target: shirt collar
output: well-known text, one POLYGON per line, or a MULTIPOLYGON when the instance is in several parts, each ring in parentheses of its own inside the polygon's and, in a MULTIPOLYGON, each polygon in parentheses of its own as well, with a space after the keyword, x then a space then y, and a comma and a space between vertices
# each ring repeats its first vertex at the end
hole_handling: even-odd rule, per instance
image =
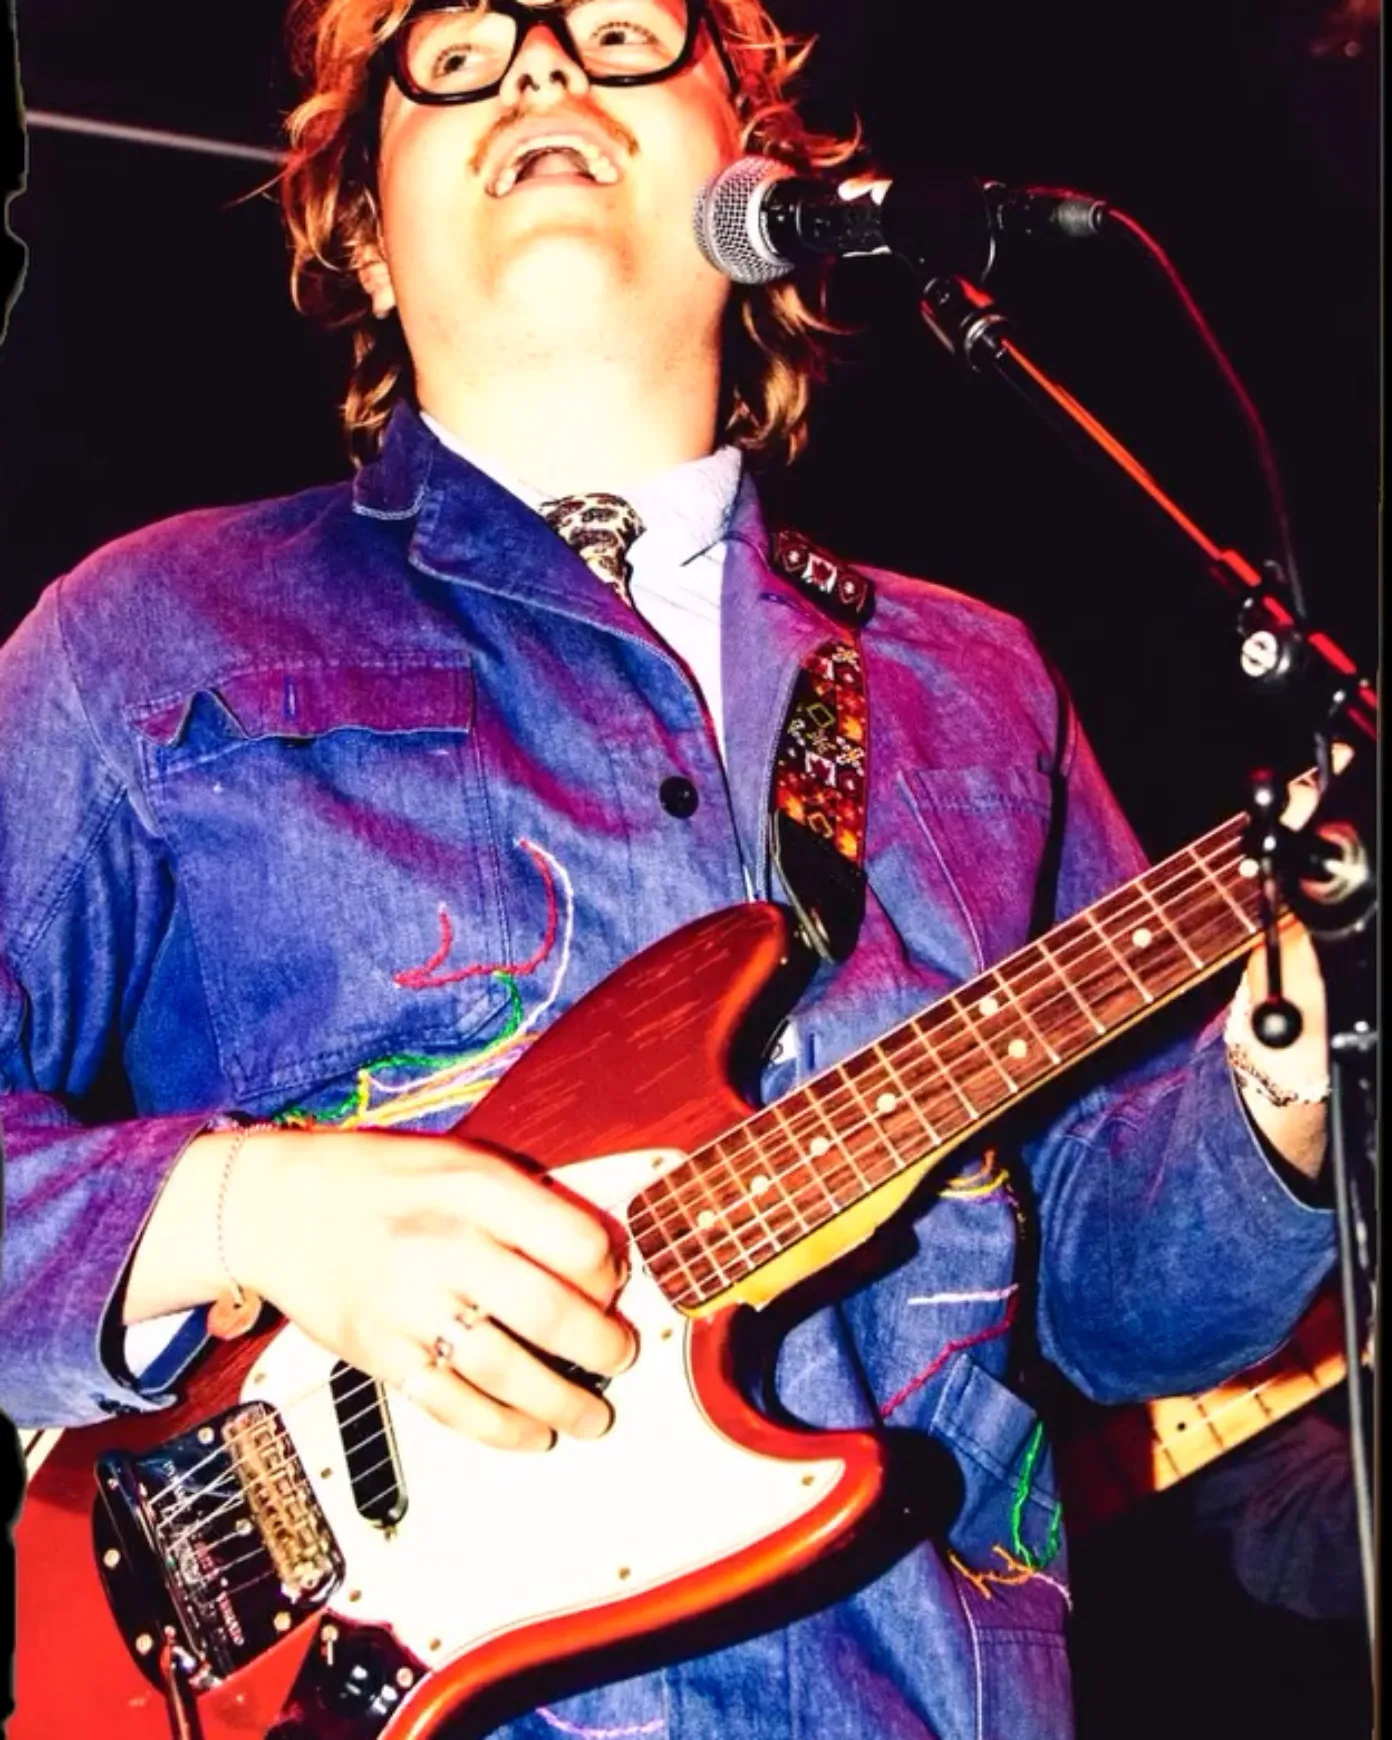
MULTIPOLYGON (((687 564, 726 539, 743 477, 743 456, 736 447, 725 445, 709 455, 679 465, 637 485, 614 489, 636 509, 645 531, 633 546, 634 561, 650 562, 656 555, 672 567, 687 564)), ((420 420, 443 446, 503 487, 536 512, 548 498, 544 493, 510 473, 496 461, 460 440, 430 414, 421 410, 420 420)))

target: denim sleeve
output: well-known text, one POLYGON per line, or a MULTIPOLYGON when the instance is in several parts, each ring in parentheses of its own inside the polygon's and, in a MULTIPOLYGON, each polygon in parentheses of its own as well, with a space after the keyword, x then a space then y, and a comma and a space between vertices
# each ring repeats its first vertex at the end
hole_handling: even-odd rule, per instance
MULTIPOLYGON (((1078 1100, 1029 1145, 1024 1155, 1039 1209, 1038 1320, 1041 1352, 1090 1397, 1108 1403, 1200 1390, 1265 1356, 1287 1336, 1334 1258, 1333 1216, 1298 1200, 1274 1171, 1246 1115, 1227 1065, 1219 1018, 1078 1100)), ((1144 861, 1084 738, 1073 724, 1064 761, 1067 810, 1058 865, 1058 917, 1062 919, 1140 872, 1144 861)))
POLYGON ((189 1141, 210 1123, 205 1115, 101 1121, 101 1095, 167 923, 172 895, 157 840, 143 827, 119 771, 103 752, 89 723, 62 641, 57 589, 52 589, 0 654, 0 1122, 3 1126, 5 1220, 0 1272, 0 1407, 20 1425, 79 1425, 112 1413, 156 1407, 172 1398, 158 1390, 143 1395, 106 1338, 107 1314, 119 1296, 131 1255, 163 1182, 189 1141))

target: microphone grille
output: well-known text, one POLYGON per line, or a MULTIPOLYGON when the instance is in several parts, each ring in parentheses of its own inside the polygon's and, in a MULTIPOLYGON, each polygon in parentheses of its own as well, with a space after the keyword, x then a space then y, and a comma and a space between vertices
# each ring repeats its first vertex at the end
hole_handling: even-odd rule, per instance
POLYGON ((736 282, 749 285, 765 283, 790 275, 794 268, 770 245, 762 223, 762 207, 773 184, 792 175, 787 167, 769 158, 752 155, 742 157, 718 173, 698 195, 694 215, 695 235, 702 254, 713 267, 736 282))

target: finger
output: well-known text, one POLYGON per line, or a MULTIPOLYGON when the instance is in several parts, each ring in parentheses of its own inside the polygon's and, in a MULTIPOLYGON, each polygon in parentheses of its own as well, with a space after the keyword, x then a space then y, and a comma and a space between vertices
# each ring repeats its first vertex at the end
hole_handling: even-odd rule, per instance
POLYGON ((553 1371, 492 1320, 484 1318, 468 1328, 457 1322, 456 1330, 446 1337, 449 1347, 448 1359, 454 1371, 480 1392, 554 1431, 589 1440, 605 1435, 613 1421, 612 1410, 605 1401, 553 1371))
POLYGON ((619 1260, 611 1234, 597 1214, 577 1204, 552 1187, 495 1156, 471 1151, 471 1164, 449 1174, 448 1186, 464 1219, 485 1230, 498 1245, 511 1247, 605 1307, 612 1302, 621 1284, 619 1260))
POLYGON ((405 1376, 394 1386, 401 1397, 449 1428, 477 1441, 498 1449, 545 1451, 555 1442, 552 1429, 488 1395, 483 1394, 448 1365, 436 1363, 414 1342, 401 1362, 405 1367, 405 1376))
MULTIPOLYGON (((1313 811, 1320 797, 1319 788, 1313 778, 1303 778, 1291 782, 1287 789, 1287 802, 1280 819, 1288 828, 1301 827, 1313 811)), ((1335 773, 1341 773, 1353 759, 1353 749, 1343 741, 1332 744, 1332 766, 1335 773)))
POLYGON ((631 1364, 635 1349, 633 1332, 622 1319, 601 1309, 593 1300, 517 1252, 496 1243, 485 1234, 472 1230, 455 1245, 450 1283, 459 1300, 473 1302, 498 1323, 538 1349, 594 1373, 615 1374, 631 1364))

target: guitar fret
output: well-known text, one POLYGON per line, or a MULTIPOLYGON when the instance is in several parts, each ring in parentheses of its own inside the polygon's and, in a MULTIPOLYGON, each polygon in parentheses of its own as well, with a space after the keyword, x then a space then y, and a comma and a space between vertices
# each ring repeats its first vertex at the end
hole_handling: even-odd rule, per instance
POLYGON ((983 1114, 973 1103, 952 1073, 945 1066, 938 1052, 924 1031, 925 1016, 910 1021, 909 1025, 917 1036, 928 1060, 935 1068, 942 1079, 961 1102, 968 1115, 967 1123, 979 1121, 983 1114))
POLYGON ((919 1104, 918 1096, 909 1089, 900 1073, 893 1063, 884 1044, 876 1044, 873 1049, 882 1062, 887 1075, 893 1082, 922 1125, 926 1134, 935 1145, 941 1142, 941 1138, 919 1104))
POLYGON ((726 1209, 714 1192, 706 1168, 689 1161, 684 1169, 705 1201, 705 1205, 697 1210, 694 1219, 694 1230, 722 1281, 728 1285, 731 1279, 715 1250, 716 1240, 726 1239, 733 1244, 737 1255, 744 1256, 738 1233, 729 1220, 726 1209))
POLYGON ((1257 932, 1257 927, 1204 860, 1196 851, 1193 856, 1202 873, 1237 918, 1246 933, 1251 936, 1257 932))
POLYGON ((1211 1460, 1214 1444, 1220 1451, 1224 1446, 1199 1397, 1173 1397, 1151 1402, 1149 1410, 1156 1441, 1176 1471, 1175 1478, 1198 1470, 1211 1460))
MULTIPOLYGON (((747 1180, 737 1158, 731 1160, 734 1170, 741 1176, 744 1200, 752 1213, 758 1216, 773 1252, 777 1254, 806 1234, 812 1225, 793 1191, 787 1187, 786 1174, 781 1171, 777 1160, 747 1128, 733 1133, 749 1151, 749 1166, 747 1180), (763 1197, 771 1198, 767 1210, 762 1205, 763 1197)), ((751 1261, 748 1268, 756 1268, 759 1263, 751 1261)))
POLYGON ((1142 878, 1135 886, 1160 922, 1163 928, 1176 940, 1187 955, 1194 966, 1203 966, 1203 959, 1191 946, 1176 926, 1169 919, 1146 885, 1146 879, 1142 878))
POLYGON ((745 1178, 731 1155, 721 1152, 721 1145, 718 1141, 710 1151, 719 1152, 740 1191, 740 1201, 747 1206, 760 1224, 764 1241, 776 1252, 782 1250, 788 1241, 772 1219, 783 1209, 797 1219, 801 1219, 792 1200, 779 1187, 779 1181, 772 1167, 758 1167, 745 1178), (761 1198, 774 1192, 772 1198, 765 1209, 761 1198))
POLYGON ((1125 950, 1119 950, 1155 996, 1163 997, 1192 977, 1192 967, 1179 941, 1168 927, 1154 928, 1151 904, 1139 897, 1134 886, 1127 886, 1093 908, 1096 923, 1117 942, 1125 941, 1125 950))
MULTIPOLYGON (((814 1138, 809 1146, 809 1152, 804 1152, 795 1132, 782 1111, 781 1104, 776 1102, 769 1110, 782 1129, 790 1151, 798 1155, 791 1168, 784 1172, 784 1176, 800 1167, 806 1169, 810 1178, 818 1187, 835 1213, 839 1213, 844 1206, 832 1192, 823 1173, 813 1162, 832 1149, 833 1142, 825 1138, 814 1138), (824 1139, 828 1145, 819 1151, 819 1143, 824 1139)), ((826 1217, 818 1216, 818 1224, 826 1217)))
POLYGON ((999 1074, 1005 1083, 1008 1095, 1013 1096, 1020 1092, 1017 1084, 982 1036, 961 998, 953 997, 948 1000, 951 1007, 959 1019, 964 1023, 969 1034, 974 1041, 979 1054, 985 1057, 999 1074))
MULTIPOLYGON (((966 1012, 963 997, 959 994, 943 998, 921 1020, 921 1028, 934 1044, 936 1056, 945 1071, 961 1088, 979 1116, 987 1115, 1007 1103, 1017 1091, 1007 1072, 982 1039, 966 1012)), ((967 988, 974 992, 981 985, 979 979, 967 988)))
MULTIPOLYGON (((747 1188, 737 1174, 730 1159, 714 1147, 703 1151, 707 1154, 716 1153, 730 1171, 734 1192, 729 1198, 720 1202, 718 1212, 724 1224, 724 1236, 733 1245, 741 1271, 746 1272, 755 1267, 769 1254, 775 1254, 784 1247, 769 1219, 755 1199, 753 1191, 747 1188)), ((702 1230, 698 1216, 698 1230, 702 1230)))
POLYGON ((910 1021, 885 1043, 903 1040, 905 1054, 898 1071, 917 1100, 928 1100, 934 1127, 940 1132, 940 1140, 947 1141, 975 1122, 979 1115, 959 1086, 942 1067, 922 1029, 922 1017, 910 1021))
MULTIPOLYGON (((867 1191, 872 1187, 871 1181, 862 1170, 847 1137, 840 1135, 817 1099, 813 1096, 813 1103, 818 1116, 849 1163, 859 1182, 867 1191)), ((849 1088, 867 1122, 873 1126, 868 1108, 864 1104, 844 1068, 839 1065, 834 1072, 849 1088)))
MULTIPOLYGON (((658 1270, 659 1258, 668 1258, 681 1270, 687 1284, 686 1289, 698 1300, 705 1297, 705 1283, 683 1253, 682 1246, 687 1238, 685 1232, 673 1238, 667 1217, 660 1212, 656 1205, 664 1194, 680 1207, 668 1178, 660 1180, 644 1194, 653 1205, 655 1226, 661 1237, 656 1251, 650 1254, 642 1236, 638 1237, 639 1247, 660 1285, 662 1277, 658 1270)), ((705 1260, 714 1279, 715 1271, 703 1248, 698 1245, 694 1253, 696 1258, 705 1260)), ((689 1224, 683 1212, 678 1216, 684 1228, 689 1224)))
POLYGON ((1054 971, 1074 1002, 1097 1034, 1104 1034, 1106 1030, 1061 967, 1043 938, 1037 940, 1034 946, 1044 960, 1054 971))
MULTIPOLYGON (((818 1129, 807 1141, 806 1148, 811 1159, 818 1164, 823 1182, 839 1197, 843 1174, 853 1202, 865 1194, 874 1184, 873 1172, 876 1156, 883 1150, 879 1131, 865 1117, 841 1077, 838 1065, 816 1090, 805 1090, 800 1103, 809 1109, 818 1129), (862 1156, 870 1163, 870 1173, 861 1164, 862 1156)), ((806 1119, 801 1130, 807 1134, 806 1119)))
MULTIPOLYGON (((1046 1035, 1033 1019, 1026 1005, 1008 979, 998 971, 990 975, 991 986, 1003 992, 1008 1000, 1010 1010, 1001 1010, 1000 1019, 1008 1019, 1012 1011, 1018 1026, 1028 1029, 1041 1046, 1051 1065, 1057 1066, 1062 1060, 1049 1041, 1046 1035)), ((1023 1043, 1017 1036, 1006 1046, 1007 1054, 1022 1062, 1024 1056, 1017 1047, 1023 1043)), ((992 1012, 988 1011, 984 1000, 977 1008, 984 1019, 990 1019, 992 1012)))
POLYGON ((1152 1004, 1154 999, 1152 994, 1137 975, 1132 970, 1124 957, 1108 937, 1105 931, 1096 921, 1089 910, 1082 914, 1093 930, 1101 939, 1104 946, 1123 973, 1135 987, 1146 1004, 1152 1004))
POLYGON ((872 1189, 891 1179, 919 1158, 923 1152, 922 1117, 911 1095, 907 1093, 878 1045, 846 1060, 838 1069, 865 1114, 868 1131, 875 1137, 873 1146, 867 1144, 872 1189))

